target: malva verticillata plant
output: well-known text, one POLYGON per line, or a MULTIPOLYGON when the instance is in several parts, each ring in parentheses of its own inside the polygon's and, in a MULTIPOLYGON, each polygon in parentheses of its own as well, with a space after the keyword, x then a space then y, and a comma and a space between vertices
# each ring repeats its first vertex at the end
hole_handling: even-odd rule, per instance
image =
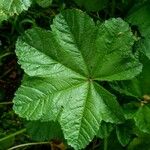
POLYGON ((119 18, 113 18, 101 23, 96 23, 85 13, 79 10, 73 9, 63 11, 55 17, 51 26, 51 30, 45 30, 37 27, 26 31, 18 40, 16 46, 16 53, 18 57, 18 61, 25 73, 21 86, 16 93, 14 100, 14 111, 21 117, 33 121, 37 120, 41 122, 53 122, 53 126, 56 121, 60 124, 64 137, 69 145, 76 149, 76 150, 84 148, 98 133, 102 122, 117 124, 123 123, 125 121, 125 117, 121 107, 113 94, 112 94, 99 83, 106 81, 110 82, 114 81, 127 80, 131 79, 137 75, 142 71, 142 65, 139 61, 138 56, 132 53, 132 49, 136 38, 131 31, 131 29, 126 22, 119 18))
MULTIPOLYGON (((148 1, 134 0, 119 1, 113 0, 111 2, 107 0, 78 0, 70 1, 50 0, 10 0, 0 0, 0 27, 7 26, 12 22, 12 27, 10 35, 4 31, 3 37, 10 40, 5 43, 13 43, 7 47, 9 48, 16 44, 15 51, 18 59, 18 63, 24 71, 23 77, 21 85, 16 92, 13 102, 13 110, 25 121, 25 128, 18 131, 12 135, 0 139, 0 150, 4 150, 13 145, 14 140, 14 136, 26 131, 30 138, 39 142, 37 143, 26 143, 25 146, 40 144, 45 143, 49 145, 56 141, 61 144, 56 147, 62 150, 69 149, 73 149, 77 150, 82 149, 94 150, 101 149, 107 150, 111 149, 118 150, 150 150, 150 144, 149 140, 150 136, 150 40, 150 20, 150 4, 148 1), (7 137, 13 137, 9 141, 7 137), (119 16, 123 18, 113 18, 119 16)), ((11 54, 2 50, 0 58, 1 65, 3 65, 4 58, 11 54)), ((0 123, 5 122, 4 117, 1 117, 0 123)), ((20 140, 20 146, 24 146, 20 140)), ((12 146, 11 150, 17 148, 12 146)), ((8 124, 3 123, 7 128, 8 124)), ((0 126, 0 138, 1 136, 1 128, 0 126)), ((12 111, 9 115, 14 113, 12 111)))

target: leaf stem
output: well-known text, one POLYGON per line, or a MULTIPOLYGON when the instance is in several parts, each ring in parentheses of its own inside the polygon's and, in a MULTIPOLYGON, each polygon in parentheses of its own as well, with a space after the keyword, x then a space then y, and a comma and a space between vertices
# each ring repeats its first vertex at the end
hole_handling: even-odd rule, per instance
POLYGON ((26 129, 22 129, 14 133, 4 137, 5 138, 1 138, 0 141, 1 142, 8 139, 20 134, 21 134, 26 131, 26 129))
POLYGON ((15 67, 11 67, 10 69, 5 72, 1 77, 0 75, 0 79, 4 77, 11 72, 14 68, 15 67))
POLYGON ((105 136, 104 141, 104 150, 107 150, 108 144, 108 140, 105 136))
POLYGON ((7 150, 12 150, 23 147, 30 146, 37 145, 50 144, 50 142, 37 142, 35 143, 29 143, 21 144, 10 148, 7 150))
POLYGON ((11 52, 7 52, 7 53, 0 55, 0 59, 2 59, 2 58, 10 55, 14 53, 11 52))
POLYGON ((13 102, 1 102, 0 105, 6 105, 13 104, 13 102))

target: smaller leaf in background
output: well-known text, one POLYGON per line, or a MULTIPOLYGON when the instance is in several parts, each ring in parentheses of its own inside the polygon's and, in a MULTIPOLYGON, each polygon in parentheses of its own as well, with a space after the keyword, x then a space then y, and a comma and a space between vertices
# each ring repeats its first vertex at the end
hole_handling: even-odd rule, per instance
POLYGON ((85 0, 87 1, 83 0, 74 0, 79 6, 84 7, 89 11, 98 11, 104 8, 108 2, 108 0, 85 0))
POLYGON ((132 130, 133 126, 133 123, 131 121, 127 120, 124 124, 117 125, 116 130, 117 137, 122 146, 126 146, 131 141, 133 134, 133 128, 132 130))
POLYGON ((113 132, 112 131, 110 135, 107 139, 108 142, 107 143, 107 150, 124 150, 124 149, 120 143, 119 142, 117 138, 115 130, 113 132))
POLYGON ((31 0, 22 0, 24 1, 20 0, 11 0, 11 3, 10 0, 1 0, 0 3, 0 7, 4 12, 5 13, 10 16, 14 15, 15 14, 20 14, 23 10, 27 10, 31 4, 31 0))
POLYGON ((8 19, 8 17, 3 11, 3 9, 2 11, 0 7, 0 26, 2 22, 3 21, 8 19))
POLYGON ((131 103, 124 104, 123 107, 124 114, 126 119, 133 119, 135 115, 135 113, 136 113, 138 109, 140 104, 137 102, 129 102, 131 103))
POLYGON ((138 111, 136 113, 134 118, 136 126, 142 131, 146 133, 150 133, 150 108, 148 106, 144 105, 145 106, 140 107, 138 111))
POLYGON ((29 134, 30 136, 31 134, 32 139, 38 141, 45 141, 58 140, 63 141, 64 139, 64 137, 60 126, 58 122, 54 122, 52 121, 48 122, 32 121, 28 123, 27 124, 27 131, 29 134))
POLYGON ((111 84, 112 88, 113 88, 123 94, 130 96, 136 97, 138 99, 143 99, 144 95, 150 95, 150 82, 149 78, 150 72, 149 65, 150 67, 150 61, 147 57, 142 54, 141 54, 140 58, 141 62, 143 65, 143 69, 140 75, 139 75, 131 80, 124 81, 114 82, 111 84))
POLYGON ((134 97, 138 99, 138 97, 142 95, 141 92, 141 87, 139 86, 140 82, 137 78, 133 78, 132 80, 120 81, 110 83, 110 86, 117 91, 122 94, 129 96, 134 97))
POLYGON ((150 60, 150 27, 149 29, 150 23, 150 3, 145 4, 147 5, 141 5, 138 7, 136 7, 132 9, 127 17, 127 21, 133 25, 136 25, 138 27, 139 31, 141 34, 142 38, 145 38, 141 40, 142 44, 142 49, 150 60))
POLYGON ((1 0, 0 3, 0 23, 3 21, 8 19, 8 17, 13 16, 16 14, 17 15, 19 15, 22 11, 27 10, 28 10, 28 9, 30 6, 32 2, 32 0, 10 0, 12 1, 8 0, 1 0))
POLYGON ((52 1, 53 0, 36 0, 36 3, 40 6, 44 8, 49 7, 51 5, 52 1))
POLYGON ((103 139, 103 138, 107 138, 110 134, 114 128, 114 124, 104 122, 103 120, 100 125, 99 132, 98 130, 97 137, 99 137, 103 139))
POLYGON ((22 134, 24 130, 22 130, 22 126, 23 126, 20 120, 12 110, 7 112, 7 107, 3 105, 0 104, 0 150, 6 150, 16 142, 16 135, 22 134))
POLYGON ((150 150, 150 142, 149 138, 150 140, 150 135, 139 135, 138 137, 134 138, 134 140, 129 144, 128 149, 129 150, 150 150))
POLYGON ((141 103, 137 102, 132 102, 124 105, 124 111, 126 119, 134 119, 135 123, 135 124, 138 128, 141 131, 146 133, 150 133, 150 109, 148 105, 144 103, 146 102, 142 101, 141 103))
POLYGON ((135 121, 136 126, 143 132, 148 133, 150 133, 150 109, 148 105, 149 105, 150 101, 150 82, 149 78, 150 72, 149 65, 150 67, 150 61, 147 57, 142 54, 141 54, 140 58, 142 63, 143 63, 143 69, 142 73, 133 79, 132 80, 116 82, 117 83, 112 84, 112 87, 116 90, 126 95, 135 97, 139 100, 136 102, 132 102, 124 105, 124 109, 125 117, 128 119, 134 119, 135 121))
MULTIPOLYGON (((6 139, 2 141, 0 140, 0 150, 6 150, 11 146, 14 144, 15 138, 13 137, 6 139)), ((0 139, 3 137, 8 135, 4 135, 4 134, 0 132, 0 139)))

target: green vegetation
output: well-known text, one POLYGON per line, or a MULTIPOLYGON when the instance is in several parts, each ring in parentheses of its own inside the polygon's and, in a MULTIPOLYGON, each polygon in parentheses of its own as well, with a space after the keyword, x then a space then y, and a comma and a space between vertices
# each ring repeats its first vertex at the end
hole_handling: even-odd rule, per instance
POLYGON ((25 1, 17 0, 1 0, 0 5, 0 106, 0 150, 22 150, 38 149, 61 150, 78 150, 82 149, 93 150, 110 150, 114 149, 119 150, 137 150, 139 149, 146 150, 150 149, 150 114, 150 39, 149 32, 150 5, 149 1, 143 0, 110 1, 98 0, 23 0, 25 1))

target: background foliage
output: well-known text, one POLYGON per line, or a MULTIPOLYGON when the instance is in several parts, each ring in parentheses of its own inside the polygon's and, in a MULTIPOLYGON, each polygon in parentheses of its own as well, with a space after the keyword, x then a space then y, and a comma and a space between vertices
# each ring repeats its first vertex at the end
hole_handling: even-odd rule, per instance
POLYGON ((149 32, 150 20, 150 4, 148 0, 84 0, 6 0, 0 0, 0 150, 10 149, 58 149, 62 150, 67 149, 87 149, 95 150, 99 149, 110 150, 115 149, 120 150, 124 149, 131 150, 149 150, 150 148, 150 130, 150 104, 149 106, 150 98, 150 37, 149 32), (56 101, 60 99, 64 101, 60 101, 57 109, 51 105, 56 106, 52 102, 48 101, 41 110, 42 100, 47 100, 47 97, 43 97, 43 93, 56 101), (54 94, 58 90, 64 90, 58 94, 54 94), (67 50, 75 52, 70 54, 66 52, 67 50), (69 99, 69 106, 64 102, 69 99), (12 109, 12 99, 14 103, 14 110, 12 109), (48 93, 48 88, 54 95, 48 93), (75 89, 69 91, 67 87, 75 89), (22 117, 18 117, 13 110, 22 117), (39 106, 34 110, 39 101, 39 106), (86 110, 82 111, 83 105, 86 110), (58 70, 62 73, 56 74, 58 70), (51 49, 56 51, 48 51, 51 49))

